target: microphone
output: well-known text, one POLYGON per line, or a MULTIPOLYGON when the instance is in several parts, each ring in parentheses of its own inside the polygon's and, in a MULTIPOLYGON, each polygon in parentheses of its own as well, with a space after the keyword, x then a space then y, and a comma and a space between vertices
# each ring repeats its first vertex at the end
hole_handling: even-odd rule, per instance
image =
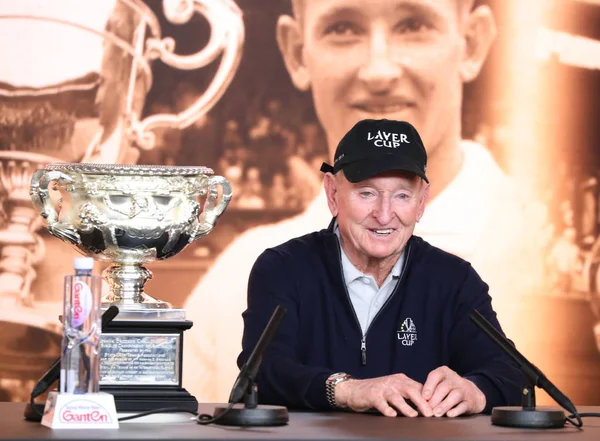
MULTIPOLYGON (((44 404, 34 404, 33 400, 40 395, 47 391, 54 382, 60 378, 61 356, 59 356, 52 364, 49 368, 38 381, 31 392, 30 401, 25 410, 25 418, 28 420, 41 421, 41 413, 44 407, 44 404), (32 406, 38 406, 40 409, 31 409, 32 406), (36 410, 40 412, 36 414, 36 410)), ((101 329, 103 329, 118 315, 119 311, 118 306, 112 305, 102 314, 101 321, 101 329)))
POLYGON ((562 407, 574 415, 578 415, 576 408, 567 396, 562 393, 543 373, 540 369, 528 360, 491 324, 475 309, 470 314, 471 320, 480 328, 506 353, 517 363, 530 382, 523 391, 522 407, 506 406, 492 408, 492 424, 501 426, 539 428, 556 428, 563 427, 567 420, 563 410, 536 410, 535 395, 535 386, 544 390, 562 407))
POLYGON ((229 406, 217 406, 211 420, 198 419, 198 424, 206 424, 212 422, 223 425, 236 426, 271 426, 288 424, 289 418, 287 407, 282 406, 258 405, 257 392, 257 387, 254 381, 267 348, 273 339, 287 310, 283 306, 278 305, 246 362, 242 367, 233 385, 229 398, 229 406), (245 407, 233 407, 243 399, 245 407))

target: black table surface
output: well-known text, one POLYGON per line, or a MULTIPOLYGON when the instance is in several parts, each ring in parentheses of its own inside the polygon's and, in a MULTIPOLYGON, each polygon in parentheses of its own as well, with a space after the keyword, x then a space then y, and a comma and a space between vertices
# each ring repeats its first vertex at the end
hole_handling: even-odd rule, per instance
MULTIPOLYGON (((194 439, 199 440, 381 440, 385 439, 410 440, 453 440, 510 441, 559 440, 600 441, 600 418, 583 418, 584 425, 581 430, 568 425, 559 429, 524 429, 493 426, 489 415, 479 415, 454 418, 411 418, 399 417, 393 418, 377 415, 346 412, 319 413, 290 411, 290 421, 286 426, 242 428, 215 425, 201 426, 191 419, 194 415, 182 416, 181 421, 154 423, 132 420, 120 423, 119 429, 70 429, 52 430, 38 423, 26 421, 23 417, 24 403, 0 403, 0 439, 39 440, 77 439, 86 441, 103 440, 152 440, 163 439, 171 441, 194 439)), ((600 412, 600 406, 580 406, 578 412, 600 412)), ((200 404, 199 412, 212 414, 215 405, 200 404)))

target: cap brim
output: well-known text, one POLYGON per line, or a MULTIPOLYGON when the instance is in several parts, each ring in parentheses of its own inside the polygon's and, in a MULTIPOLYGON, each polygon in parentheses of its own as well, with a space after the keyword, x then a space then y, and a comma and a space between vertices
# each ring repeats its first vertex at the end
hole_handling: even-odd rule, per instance
POLYGON ((425 174, 416 163, 408 158, 404 158, 393 155, 383 155, 375 158, 356 161, 345 165, 342 167, 345 176, 351 183, 356 183, 383 173, 391 171, 402 171, 411 173, 420 177, 428 183, 429 181, 425 174))

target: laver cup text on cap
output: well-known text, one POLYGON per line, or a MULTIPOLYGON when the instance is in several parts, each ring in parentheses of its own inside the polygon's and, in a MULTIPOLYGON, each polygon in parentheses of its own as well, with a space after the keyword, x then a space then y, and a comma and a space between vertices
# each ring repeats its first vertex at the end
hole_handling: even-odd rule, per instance
POLYGON ((383 131, 379 131, 374 135, 370 132, 368 132, 367 139, 369 141, 373 140, 373 144, 377 147, 382 147, 395 148, 399 147, 403 143, 410 143, 408 140, 407 135, 405 134, 392 133, 383 131))

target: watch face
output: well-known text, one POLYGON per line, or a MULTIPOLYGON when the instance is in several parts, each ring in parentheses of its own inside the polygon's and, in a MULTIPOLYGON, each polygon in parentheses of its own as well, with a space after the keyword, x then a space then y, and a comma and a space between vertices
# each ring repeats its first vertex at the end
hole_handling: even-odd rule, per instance
POLYGON ((329 382, 334 383, 336 383, 345 379, 348 377, 349 377, 349 375, 345 373, 337 373, 339 374, 334 374, 328 378, 329 382))

